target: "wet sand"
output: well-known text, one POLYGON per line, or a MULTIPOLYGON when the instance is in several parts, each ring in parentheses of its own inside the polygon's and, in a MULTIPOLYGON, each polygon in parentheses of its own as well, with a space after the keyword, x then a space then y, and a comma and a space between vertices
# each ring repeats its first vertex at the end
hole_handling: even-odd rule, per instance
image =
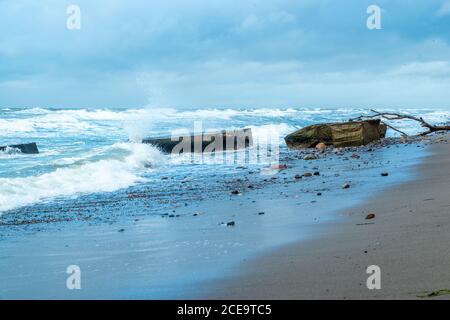
MULTIPOLYGON (((344 218, 327 222, 316 228, 317 237, 273 250, 269 253, 236 267, 237 276, 203 285, 199 298, 238 299, 416 299, 450 287, 450 144, 440 143, 430 147, 432 154, 416 167, 418 175, 416 179, 373 195, 361 205, 343 211, 344 218), (366 272, 369 265, 378 265, 381 270, 381 290, 369 290, 365 284, 369 276, 366 272), (366 220, 367 212, 373 212, 376 217, 371 220, 366 220)), ((449 292, 441 291, 438 299, 450 298, 449 292)))

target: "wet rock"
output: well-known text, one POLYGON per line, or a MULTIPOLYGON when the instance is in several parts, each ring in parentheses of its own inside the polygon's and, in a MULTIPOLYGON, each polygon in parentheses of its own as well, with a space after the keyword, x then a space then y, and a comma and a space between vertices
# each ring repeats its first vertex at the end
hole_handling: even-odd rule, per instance
POLYGON ((303 176, 306 177, 311 177, 314 175, 312 173, 306 172, 308 173, 304 173, 303 176))
POLYGON ((303 160, 316 160, 317 158, 316 156, 312 154, 309 154, 305 156, 304 155, 303 160))
POLYGON ((350 184, 347 183, 343 185, 342 188, 345 189, 349 189, 350 188, 350 184))
POLYGON ((365 219, 368 220, 370 220, 375 218, 375 214, 373 213, 369 213, 366 217, 365 219))

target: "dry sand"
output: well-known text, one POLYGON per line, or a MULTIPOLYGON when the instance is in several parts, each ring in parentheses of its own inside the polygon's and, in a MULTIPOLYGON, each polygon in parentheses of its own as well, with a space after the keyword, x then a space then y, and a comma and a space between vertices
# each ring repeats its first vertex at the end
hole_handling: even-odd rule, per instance
MULTIPOLYGON (((313 240, 304 241, 279 249, 239 266, 238 276, 230 279, 206 284, 202 291, 208 298, 229 299, 414 299, 428 292, 450 288, 450 144, 438 144, 432 146, 432 155, 417 167, 418 175, 416 180, 393 188, 380 194, 374 194, 372 199, 360 206, 345 211, 345 218, 318 227, 320 237, 313 240), (381 269, 381 290, 369 290, 366 285, 366 281, 369 276, 365 271, 369 265, 378 265, 381 269), (375 219, 366 221, 365 217, 369 211, 376 215, 375 219)), ((440 295, 440 299, 450 298, 450 295, 440 295)))

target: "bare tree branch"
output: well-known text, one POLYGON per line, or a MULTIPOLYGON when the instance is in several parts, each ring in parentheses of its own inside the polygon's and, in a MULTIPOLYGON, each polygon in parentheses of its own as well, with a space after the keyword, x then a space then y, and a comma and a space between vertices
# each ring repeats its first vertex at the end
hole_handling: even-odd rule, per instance
MULTIPOLYGON (((367 119, 379 118, 387 120, 404 120, 406 119, 415 121, 420 123, 421 126, 428 129, 427 131, 418 134, 419 136, 423 136, 439 131, 450 131, 450 126, 446 125, 440 126, 433 125, 424 120, 422 117, 418 117, 406 114, 397 113, 389 112, 380 112, 372 109, 371 112, 374 114, 368 115, 362 115, 349 121, 357 121, 367 119)), ((398 129, 397 129, 390 125, 386 124, 389 127, 407 137, 407 134, 398 129)))

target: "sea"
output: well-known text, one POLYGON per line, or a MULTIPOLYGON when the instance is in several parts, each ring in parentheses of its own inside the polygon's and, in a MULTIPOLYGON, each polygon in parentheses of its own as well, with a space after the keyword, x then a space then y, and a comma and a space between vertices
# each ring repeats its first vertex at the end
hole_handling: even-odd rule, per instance
MULTIPOLYGON (((323 108, 228 108, 178 109, 149 107, 128 109, 84 108, 63 109, 53 108, 12 108, 2 107, 0 111, 0 146, 36 142, 40 151, 39 155, 25 155, 11 148, 0 153, 0 214, 14 209, 20 215, 20 208, 42 202, 49 203, 56 199, 70 201, 77 197, 89 194, 113 193, 140 184, 148 184, 165 177, 189 175, 190 180, 207 179, 211 173, 228 173, 235 163, 228 161, 209 161, 184 155, 166 155, 150 145, 140 144, 144 137, 170 137, 179 132, 198 132, 199 126, 204 132, 247 128, 251 128, 254 136, 263 139, 272 134, 278 142, 281 152, 285 147, 284 136, 305 126, 316 123, 341 121, 371 112, 366 109, 350 108, 331 109, 323 108)), ((420 115, 432 123, 446 122, 450 116, 450 110, 404 109, 400 112, 420 115)), ((412 133, 421 129, 413 121, 395 123, 399 129, 412 133)), ((260 166, 269 165, 262 160, 251 164, 260 166)), ((391 129, 389 135, 396 135, 391 129)))

